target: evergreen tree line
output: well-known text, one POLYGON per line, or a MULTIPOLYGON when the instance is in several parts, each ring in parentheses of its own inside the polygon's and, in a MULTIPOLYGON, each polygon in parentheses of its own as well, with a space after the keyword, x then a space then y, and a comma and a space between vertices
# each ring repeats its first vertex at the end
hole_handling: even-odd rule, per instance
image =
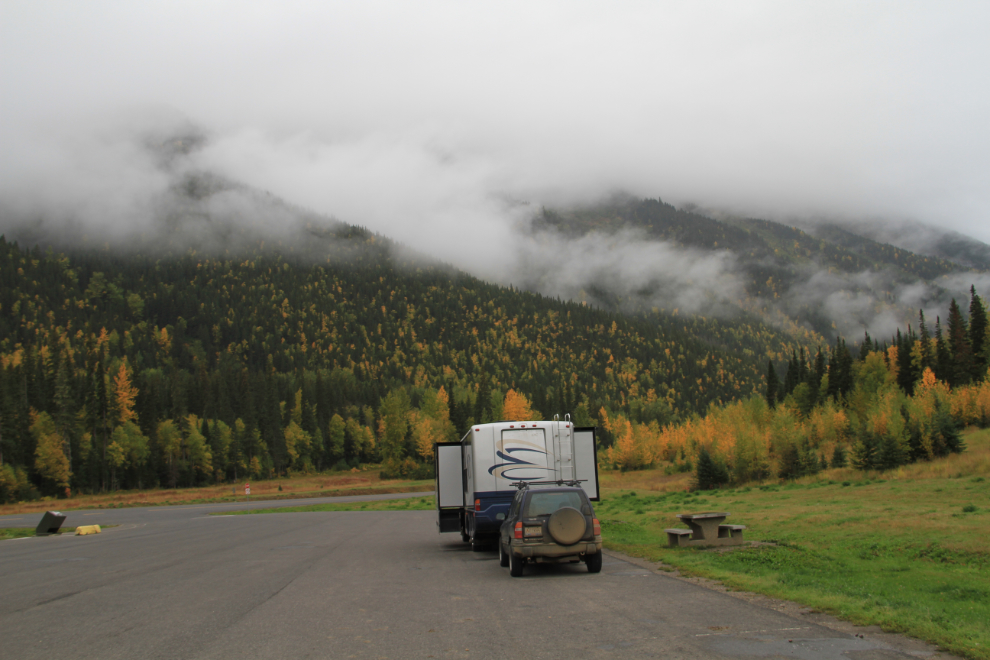
MULTIPOLYGON (((871 352, 880 353, 895 372, 897 385, 908 395, 912 395, 916 384, 922 379, 925 369, 930 369, 936 379, 954 387, 980 381, 986 378, 990 355, 990 344, 986 306, 971 285, 968 319, 964 316, 955 298, 950 301, 947 332, 943 333, 940 317, 936 317, 934 336, 929 332, 923 310, 919 310, 918 332, 909 325, 903 334, 899 328, 890 341, 878 342, 866 333, 859 349, 858 361, 863 362, 871 352)), ((772 407, 788 396, 793 396, 801 410, 807 411, 826 395, 835 398, 847 396, 852 386, 853 358, 843 339, 839 338, 826 357, 820 346, 813 361, 808 361, 802 348, 788 359, 784 379, 780 378, 772 360, 768 364, 765 395, 768 404, 772 407)))
POLYGON ((792 479, 815 474, 826 468, 851 467, 862 470, 889 470, 917 461, 930 460, 965 450, 959 429, 967 425, 990 426, 990 380, 986 377, 990 360, 990 338, 985 304, 972 287, 968 318, 952 300, 946 332, 937 318, 933 336, 928 333, 923 314, 919 313, 919 331, 898 331, 889 341, 876 342, 868 334, 855 352, 840 338, 831 346, 810 353, 798 348, 791 352, 782 375, 770 360, 763 395, 710 406, 704 415, 695 414, 666 425, 640 422, 620 412, 603 410, 598 415, 616 441, 604 454, 605 463, 622 470, 664 466, 668 472, 694 471, 697 488, 772 479, 792 479))
POLYGON ((381 238, 357 230, 346 237, 356 248, 349 258, 347 242, 334 245, 335 258, 315 264, 264 246, 244 255, 199 255, 192 251, 170 256, 83 251, 67 255, 0 241, 0 496, 15 500, 42 494, 160 486, 173 487, 383 463, 387 474, 422 474, 430 462, 422 451, 431 439, 455 437, 473 423, 500 419, 513 393, 541 416, 570 412, 583 423, 596 424, 599 410, 614 410, 643 422, 667 423, 689 413, 757 391, 763 381, 755 355, 791 353, 794 341, 760 324, 671 317, 632 318, 483 282, 445 268, 395 262, 381 238))
MULTIPOLYGON (((776 476, 784 480, 815 474, 824 469, 851 466, 861 470, 889 470, 906 464, 961 452, 966 448, 958 429, 968 423, 990 426, 990 390, 987 381, 990 358, 990 331, 985 303, 971 286, 968 319, 955 299, 951 299, 946 332, 937 316, 933 335, 928 330, 923 310, 919 310, 918 332, 909 326, 882 343, 865 334, 855 360, 841 337, 827 353, 819 348, 813 360, 808 361, 802 348, 788 359, 784 376, 781 380, 772 361, 768 364, 765 399, 769 411, 780 405, 787 407, 780 416, 798 425, 818 417, 819 428, 792 442, 777 443, 776 476), (827 455, 821 439, 831 415, 831 456, 827 455), (827 415, 822 415, 822 404, 828 405, 827 415)), ((728 452, 700 450, 695 480, 699 488, 711 488, 734 480, 770 477, 772 472, 768 463, 732 474, 728 452)))

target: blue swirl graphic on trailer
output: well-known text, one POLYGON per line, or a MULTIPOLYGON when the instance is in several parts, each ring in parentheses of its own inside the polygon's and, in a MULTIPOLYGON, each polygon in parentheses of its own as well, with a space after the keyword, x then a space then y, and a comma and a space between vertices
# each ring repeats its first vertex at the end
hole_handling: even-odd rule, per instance
POLYGON ((498 462, 487 471, 498 478, 522 481, 536 480, 545 478, 548 471, 546 458, 548 454, 544 448, 535 443, 520 439, 511 439, 496 441, 496 457, 498 462), (542 460, 542 465, 531 459, 542 460), (532 471, 539 471, 538 475, 532 475, 532 471), (534 456, 519 456, 528 453, 534 456), (513 446, 504 446, 510 442, 513 446))

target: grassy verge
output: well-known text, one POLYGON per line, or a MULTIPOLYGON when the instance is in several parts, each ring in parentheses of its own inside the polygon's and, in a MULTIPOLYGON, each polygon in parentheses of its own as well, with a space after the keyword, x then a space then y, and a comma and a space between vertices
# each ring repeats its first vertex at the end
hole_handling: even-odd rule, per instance
POLYGON ((326 503, 311 505, 234 511, 215 513, 210 515, 241 515, 329 511, 388 511, 431 510, 435 509, 435 503, 433 495, 428 497, 396 500, 380 500, 361 502, 335 503, 326 503))
POLYGON ((5 540, 35 536, 35 528, 31 527, 32 528, 0 528, 0 540, 5 540))
MULTIPOLYGON (((686 573, 717 579, 731 587, 783 598, 826 611, 857 623, 883 626, 886 630, 908 633, 970 658, 990 659, 990 478, 968 469, 943 469, 932 463, 881 475, 867 475, 845 471, 843 481, 827 478, 787 484, 695 493, 603 489, 604 499, 596 508, 607 547, 673 566, 686 573), (728 551, 666 548, 665 527, 684 527, 675 514, 710 510, 731 512, 728 523, 747 525, 746 539, 767 544, 728 551)), ((968 433, 969 455, 960 465, 986 465, 985 455, 990 454, 990 432, 968 433)))
POLYGON ((380 494, 428 491, 434 488, 433 480, 381 480, 377 468, 363 471, 301 476, 283 479, 263 481, 251 480, 251 496, 244 496, 244 483, 177 489, 152 489, 88 495, 76 495, 67 499, 48 498, 38 501, 4 505, 0 506, 0 515, 41 512, 53 509, 68 511, 84 509, 103 509, 188 504, 216 503, 380 494))
MULTIPOLYGON (((28 537, 33 537, 36 535, 34 526, 29 528, 0 528, 0 541, 28 537)), ((73 534, 77 527, 62 527, 57 534, 73 534)), ((116 527, 119 525, 101 525, 101 529, 107 529, 112 527, 116 527)))

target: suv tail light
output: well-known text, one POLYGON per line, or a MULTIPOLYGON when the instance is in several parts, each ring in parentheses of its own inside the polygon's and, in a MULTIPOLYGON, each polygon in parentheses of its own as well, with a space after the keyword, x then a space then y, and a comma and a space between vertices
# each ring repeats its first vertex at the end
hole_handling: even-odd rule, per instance
POLYGON ((601 530, 599 521, 596 517, 593 520, 593 532, 595 536, 600 536, 601 534, 601 530))
POLYGON ((517 522, 514 527, 514 538, 522 540, 523 536, 523 526, 522 522, 517 522))

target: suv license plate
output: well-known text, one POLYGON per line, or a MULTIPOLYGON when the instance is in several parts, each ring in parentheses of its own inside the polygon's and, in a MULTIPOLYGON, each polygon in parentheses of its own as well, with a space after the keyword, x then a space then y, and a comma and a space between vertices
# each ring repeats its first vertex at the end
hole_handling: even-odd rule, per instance
POLYGON ((542 526, 524 526, 524 537, 542 537, 542 526))

